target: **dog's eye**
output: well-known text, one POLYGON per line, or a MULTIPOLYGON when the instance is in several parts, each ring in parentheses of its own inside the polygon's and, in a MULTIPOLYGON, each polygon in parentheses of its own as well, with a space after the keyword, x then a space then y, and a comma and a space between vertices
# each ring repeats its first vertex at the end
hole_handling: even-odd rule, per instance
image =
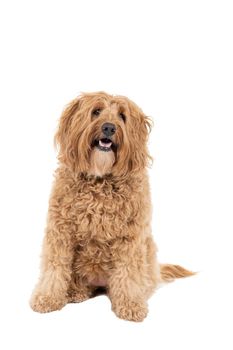
POLYGON ((92 114, 96 116, 99 116, 101 112, 101 109, 98 108, 98 109, 93 110, 92 114))
POLYGON ((126 121, 126 117, 124 113, 119 113, 120 118, 125 122, 126 121))

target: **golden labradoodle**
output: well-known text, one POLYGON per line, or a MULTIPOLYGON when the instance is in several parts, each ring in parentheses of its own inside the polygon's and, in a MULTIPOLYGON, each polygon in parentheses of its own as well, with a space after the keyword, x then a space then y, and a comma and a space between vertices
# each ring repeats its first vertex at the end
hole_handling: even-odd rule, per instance
POLYGON ((84 94, 72 101, 63 112, 55 138, 55 142, 59 147, 59 166, 55 174, 55 180, 50 198, 46 232, 43 244, 41 274, 30 301, 32 309, 39 312, 48 312, 60 309, 69 302, 81 302, 93 296, 99 287, 104 288, 111 301, 113 310, 118 317, 128 320, 141 321, 146 317, 148 311, 147 304, 148 299, 161 281, 168 281, 178 277, 189 276, 193 273, 177 265, 160 265, 156 258, 156 246, 151 235, 151 206, 147 167, 150 158, 147 148, 147 139, 151 126, 151 122, 137 105, 125 97, 111 95, 101 92, 84 94))

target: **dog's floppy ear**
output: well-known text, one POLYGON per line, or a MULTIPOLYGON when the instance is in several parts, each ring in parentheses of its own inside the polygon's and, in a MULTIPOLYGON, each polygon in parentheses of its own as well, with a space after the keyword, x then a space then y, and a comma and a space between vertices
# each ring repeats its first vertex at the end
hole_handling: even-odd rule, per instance
POLYGON ((56 147, 58 146, 62 148, 67 142, 67 138, 72 120, 75 114, 79 108, 80 98, 75 98, 77 99, 72 100, 65 108, 60 118, 57 131, 54 138, 54 143, 56 147))
POLYGON ((75 162, 75 158, 73 140, 71 136, 72 132, 71 133, 72 128, 71 125, 74 118, 78 112, 80 107, 80 96, 69 103, 64 110, 60 118, 57 131, 54 138, 54 143, 56 148, 59 149, 59 153, 58 157, 59 161, 68 165, 74 167, 75 162))
POLYGON ((133 120, 134 124, 133 127, 133 131, 130 137, 131 152, 130 150, 129 166, 131 171, 141 171, 145 168, 151 164, 152 158, 148 151, 147 144, 148 138, 152 128, 153 124, 152 119, 149 117, 144 115, 142 111, 139 109, 134 108, 132 113, 134 116, 133 120), (135 129, 138 132, 134 132, 135 129))

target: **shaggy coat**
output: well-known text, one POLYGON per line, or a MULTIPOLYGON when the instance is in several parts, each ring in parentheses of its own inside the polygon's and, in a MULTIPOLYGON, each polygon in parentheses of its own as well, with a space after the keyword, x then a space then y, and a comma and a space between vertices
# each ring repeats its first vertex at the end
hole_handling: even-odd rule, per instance
POLYGON ((55 179, 49 203, 47 224, 42 253, 41 275, 30 302, 32 309, 39 312, 47 312, 61 309, 67 302, 81 302, 93 296, 99 287, 104 288, 111 301, 113 310, 120 318, 141 322, 147 315, 147 301, 157 286, 159 282, 172 280, 176 277, 183 277, 193 274, 177 265, 159 265, 156 256, 156 247, 151 234, 151 205, 147 169, 150 158, 147 148, 147 141, 152 122, 136 104, 125 97, 109 95, 101 92, 81 95, 69 104, 62 114, 55 140, 59 148, 59 166, 55 173, 55 179))

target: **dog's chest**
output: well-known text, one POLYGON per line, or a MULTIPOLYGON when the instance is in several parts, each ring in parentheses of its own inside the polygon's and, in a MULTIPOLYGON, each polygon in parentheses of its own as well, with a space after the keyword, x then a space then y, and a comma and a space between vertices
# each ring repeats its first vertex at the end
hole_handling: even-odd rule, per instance
POLYGON ((83 184, 77 189, 74 197, 73 212, 77 226, 77 234, 79 239, 91 239, 95 238, 107 240, 120 236, 125 232, 129 221, 135 216, 138 209, 136 201, 133 201, 132 191, 128 185, 126 185, 122 188, 117 187, 110 183, 106 182, 105 183, 87 184, 83 184))

